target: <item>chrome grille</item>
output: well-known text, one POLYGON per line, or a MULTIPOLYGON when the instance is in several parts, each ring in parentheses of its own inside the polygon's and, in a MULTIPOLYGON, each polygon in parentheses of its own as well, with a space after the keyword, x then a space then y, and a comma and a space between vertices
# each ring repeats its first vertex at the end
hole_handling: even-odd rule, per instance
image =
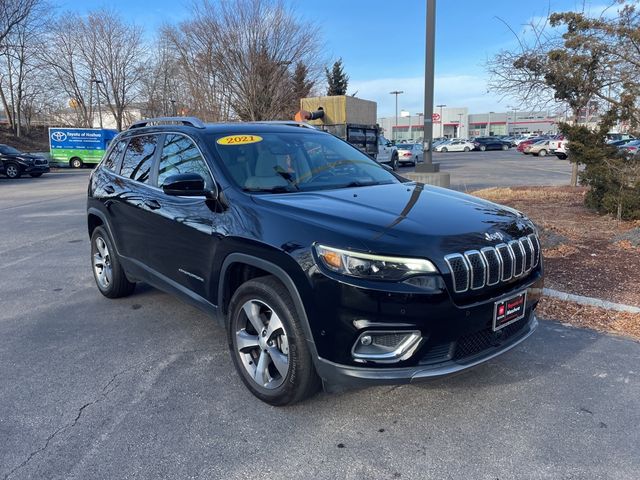
POLYGON ((540 261, 540 244, 536 234, 531 235, 505 243, 499 244, 494 247, 485 247, 480 250, 468 250, 464 254, 456 253, 445 256, 445 260, 451 272, 454 291, 459 294, 470 290, 478 290, 485 286, 492 286, 512 279, 521 277, 535 268, 540 261))

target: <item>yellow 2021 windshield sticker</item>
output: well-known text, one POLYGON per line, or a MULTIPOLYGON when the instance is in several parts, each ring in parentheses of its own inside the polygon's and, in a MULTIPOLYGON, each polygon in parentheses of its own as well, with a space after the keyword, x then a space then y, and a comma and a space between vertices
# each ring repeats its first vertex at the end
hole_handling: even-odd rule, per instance
POLYGON ((242 145, 261 142, 263 138, 257 135, 232 135, 230 136, 226 136, 218 139, 217 142, 220 145, 242 145))

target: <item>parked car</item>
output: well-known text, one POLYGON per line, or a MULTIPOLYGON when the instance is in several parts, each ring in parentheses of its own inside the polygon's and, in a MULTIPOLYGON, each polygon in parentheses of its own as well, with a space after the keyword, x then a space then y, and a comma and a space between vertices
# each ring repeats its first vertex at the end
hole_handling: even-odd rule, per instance
POLYGON ((569 143, 567 139, 563 139, 559 141, 554 141, 550 142, 550 153, 556 155, 559 159, 563 160, 568 157, 569 143))
POLYGON ((542 140, 526 146, 524 149, 524 153, 542 157, 546 156, 550 149, 550 140, 542 140))
POLYGON ((399 163, 398 149, 397 146, 383 136, 381 134, 378 138, 378 152, 376 156, 376 160, 378 163, 385 164, 391 167, 394 171, 398 169, 399 163))
POLYGON ((110 299, 133 294, 136 283, 142 281, 174 294, 203 310, 224 325, 232 360, 240 378, 257 398, 274 405, 292 404, 314 393, 321 383, 328 389, 347 386, 412 382, 457 373, 495 357, 525 340, 536 328, 535 309, 544 286, 541 247, 535 226, 523 213, 466 194, 409 181, 388 171, 359 149, 326 132, 290 124, 242 123, 206 125, 196 118, 178 117, 138 121, 114 139, 102 161, 89 177, 87 211, 91 269, 99 292, 110 299))
POLYGON ((415 166, 417 162, 418 163, 423 161, 423 148, 422 144, 403 144, 397 145, 398 160, 399 164, 404 164, 409 163, 415 166))
POLYGON ((476 137, 473 142, 474 146, 474 150, 484 151, 487 150, 508 150, 510 147, 510 142, 506 142, 494 137, 476 137))
POLYGON ((440 152, 458 152, 462 151, 467 152, 473 150, 475 147, 474 143, 467 140, 461 139, 453 139, 448 142, 443 143, 437 146, 434 150, 440 152))
POLYGON ((622 140, 635 140, 635 138, 633 135, 625 133, 621 133, 609 132, 611 133, 607 133, 606 137, 608 143, 615 141, 622 140))
POLYGON ((640 150, 640 140, 633 140, 617 148, 628 156, 632 156, 638 154, 640 150))
POLYGON ((537 137, 533 137, 523 141, 519 143, 516 150, 522 153, 529 154, 525 150, 526 147, 535 143, 542 140, 546 140, 549 139, 549 136, 541 136, 537 137))
POLYGON ((19 178, 24 174, 28 174, 32 177, 40 177, 42 174, 50 171, 48 160, 44 157, 23 152, 21 152, 15 148, 4 144, 0 144, 0 172, 9 178, 15 179, 19 178))
POLYGON ((629 138, 628 139, 607 141, 609 142, 606 143, 611 146, 618 147, 624 146, 626 144, 635 140, 636 139, 629 138))

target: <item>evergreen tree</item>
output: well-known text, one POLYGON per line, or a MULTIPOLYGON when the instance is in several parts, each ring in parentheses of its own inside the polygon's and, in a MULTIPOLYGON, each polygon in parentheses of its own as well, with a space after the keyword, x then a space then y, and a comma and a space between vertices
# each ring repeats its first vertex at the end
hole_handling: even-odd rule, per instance
POLYGON ((292 78, 293 86, 294 98, 297 103, 300 99, 309 96, 310 93, 314 85, 314 81, 308 78, 309 72, 308 68, 303 62, 298 62, 295 67, 292 78))
POLYGON ((345 73, 343 68, 342 59, 340 58, 334 63, 331 71, 325 67, 325 72, 328 84, 327 95, 328 96, 346 95, 349 78, 345 73))

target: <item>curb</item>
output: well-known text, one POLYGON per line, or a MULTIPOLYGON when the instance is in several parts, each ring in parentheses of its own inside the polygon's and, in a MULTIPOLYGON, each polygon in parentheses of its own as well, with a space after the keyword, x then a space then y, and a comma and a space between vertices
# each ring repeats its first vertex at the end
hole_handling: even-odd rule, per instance
POLYGON ((551 289, 545 288, 543 290, 543 295, 565 301, 569 301, 584 305, 593 306, 609 310, 632 313, 640 313, 640 307, 638 307, 611 302, 600 299, 566 293, 551 289))

